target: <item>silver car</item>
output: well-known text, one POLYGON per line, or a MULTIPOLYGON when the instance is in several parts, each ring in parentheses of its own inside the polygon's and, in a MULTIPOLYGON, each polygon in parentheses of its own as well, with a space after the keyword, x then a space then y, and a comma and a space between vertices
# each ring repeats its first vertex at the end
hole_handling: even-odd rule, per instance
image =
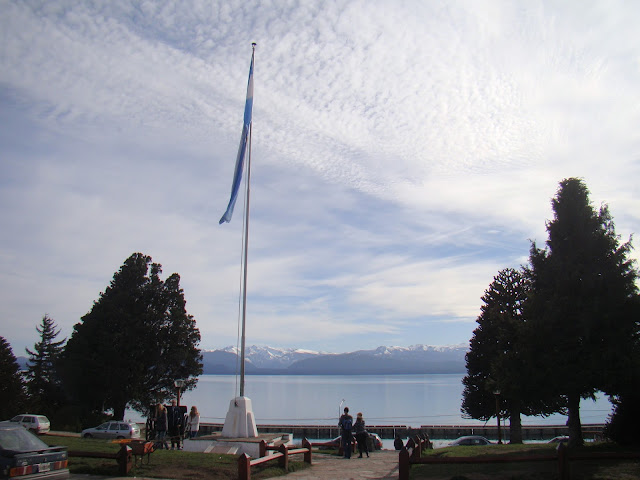
POLYGON ((81 435, 84 438, 120 439, 130 438, 133 439, 140 439, 140 429, 137 423, 121 421, 108 421, 96 427, 89 428, 82 430, 81 435))
POLYGON ((492 443, 484 437, 480 436, 465 436, 461 437, 448 444, 450 446, 470 446, 489 445, 492 443))
POLYGON ((49 419, 45 416, 41 415, 29 414, 21 414, 17 415, 7 422, 20 424, 21 425, 30 431, 37 434, 50 432, 50 423, 49 419))

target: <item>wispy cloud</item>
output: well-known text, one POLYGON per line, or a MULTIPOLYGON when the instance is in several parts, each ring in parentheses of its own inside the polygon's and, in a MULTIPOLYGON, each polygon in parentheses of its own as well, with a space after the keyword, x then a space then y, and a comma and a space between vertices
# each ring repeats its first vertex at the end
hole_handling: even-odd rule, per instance
POLYGON ((203 348, 235 344, 239 273, 241 220, 220 227, 216 224, 227 202, 241 122, 252 41, 259 43, 256 51, 249 296, 249 342, 337 351, 373 347, 379 344, 462 343, 470 339, 483 292, 499 269, 525 263, 530 240, 546 241, 545 221, 551 217, 550 201, 563 177, 582 176, 591 190, 593 204, 608 203, 623 240, 639 229, 640 54, 639 5, 621 1, 516 4, 498 1, 432 3, 420 2, 344 1, 302 4, 192 1, 163 4, 122 0, 114 2, 0 2, 0 219, 0 282, 3 334, 20 355, 37 340, 36 324, 48 312, 67 335, 132 252, 142 251, 164 266, 165 273, 180 272, 189 308, 203 334, 203 348))

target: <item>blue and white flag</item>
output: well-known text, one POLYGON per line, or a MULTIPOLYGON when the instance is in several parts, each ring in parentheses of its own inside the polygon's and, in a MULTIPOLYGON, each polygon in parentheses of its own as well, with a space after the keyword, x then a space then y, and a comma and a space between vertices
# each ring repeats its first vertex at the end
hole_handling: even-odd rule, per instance
POLYGON ((218 223, 230 222, 233 212, 241 182, 245 155, 247 148, 248 137, 252 118, 253 90, 253 79, 254 53, 252 53, 244 113, 244 120, 242 133, 235 166, 230 199, 226 211, 218 223))

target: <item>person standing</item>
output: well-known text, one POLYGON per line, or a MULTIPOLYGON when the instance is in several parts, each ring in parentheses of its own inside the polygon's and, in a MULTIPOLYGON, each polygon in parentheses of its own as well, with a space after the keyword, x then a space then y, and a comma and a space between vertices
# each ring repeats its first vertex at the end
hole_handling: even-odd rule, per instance
POLYGON ((166 441, 167 430, 168 420, 167 411, 163 404, 158 404, 156 408, 155 431, 156 429, 156 443, 159 449, 168 449, 168 445, 166 441))
POLYGON ((198 411, 196 406, 192 406, 190 412, 188 420, 188 424, 190 436, 190 438, 196 437, 199 429, 200 415, 198 411))
POLYGON ((345 406, 343 415, 339 419, 338 425, 341 429, 342 441, 344 453, 344 458, 351 458, 351 446, 353 439, 352 435, 353 421, 353 417, 349 413, 349 408, 345 406))
POLYGON ((181 410, 177 405, 176 400, 171 400, 171 406, 168 410, 168 427, 169 435, 171 438, 171 449, 177 448, 179 451, 181 448, 181 443, 183 420, 183 416, 181 410))
POLYGON ((363 415, 360 411, 357 415, 356 421, 354 425, 354 430, 359 452, 359 458, 363 458, 363 451, 369 458, 369 454, 367 444, 367 439, 368 435, 365 429, 365 422, 363 418, 363 415))

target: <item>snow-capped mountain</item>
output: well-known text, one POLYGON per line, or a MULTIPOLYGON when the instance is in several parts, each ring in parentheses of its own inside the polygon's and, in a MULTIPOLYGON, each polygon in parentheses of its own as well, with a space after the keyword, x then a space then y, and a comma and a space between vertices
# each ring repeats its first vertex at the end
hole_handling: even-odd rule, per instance
MULTIPOLYGON (((324 353, 301 349, 286 349, 271 347, 250 346, 245 349, 245 360, 258 368, 286 368, 299 360, 324 354, 324 353)), ((235 347, 230 346, 221 350, 232 353, 239 355, 239 350, 235 347)))
MULTIPOLYGON (((298 349, 287 349, 257 346, 247 347, 245 353, 245 373, 250 374, 390 374, 413 373, 459 373, 465 371, 465 356, 467 344, 451 346, 438 346, 416 345, 408 347, 390 347, 382 346, 372 350, 362 350, 354 352, 337 354, 298 349)), ((203 353, 204 373, 217 374, 233 373, 237 371, 238 351, 236 347, 229 347, 222 349, 203 353)))

